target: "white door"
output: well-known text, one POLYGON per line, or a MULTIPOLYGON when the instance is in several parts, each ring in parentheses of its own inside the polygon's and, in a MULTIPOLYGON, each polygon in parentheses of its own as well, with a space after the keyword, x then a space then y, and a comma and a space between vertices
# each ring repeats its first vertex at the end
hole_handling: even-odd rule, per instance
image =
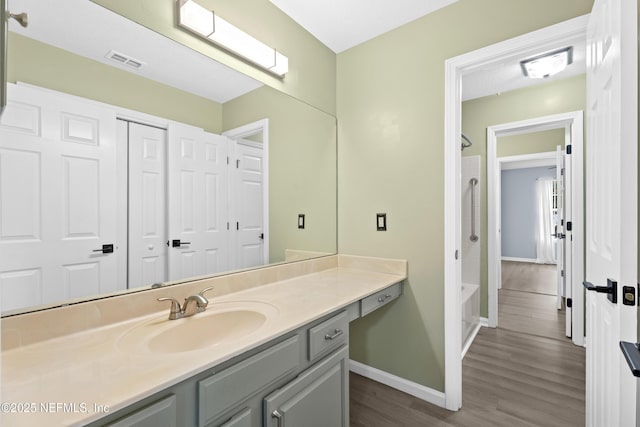
POLYGON ((181 124, 171 124, 168 130, 168 186, 169 262, 169 280, 175 280, 228 270, 227 173, 227 151, 228 139, 223 136, 207 133, 201 129, 181 124))
MULTIPOLYGON (((562 301, 565 296, 564 263, 565 265, 564 248, 564 221, 565 217, 564 212, 564 154, 561 146, 559 144, 556 151, 556 182, 554 207, 556 212, 554 219, 555 229, 554 237, 555 237, 557 275, 557 310, 562 309, 562 301)), ((567 307, 567 317, 569 317, 569 307, 567 307)), ((567 322, 570 325, 570 321, 568 318, 567 322)), ((570 335, 570 326, 569 327, 569 337, 570 335)))
POLYGON ((246 140, 237 140, 236 145, 236 167, 234 175, 234 198, 233 209, 235 213, 236 245, 235 249, 236 257, 236 268, 246 268, 264 265, 268 260, 265 254, 264 235, 265 231, 264 220, 264 199, 265 195, 264 180, 265 176, 264 155, 262 144, 246 140))
POLYGON ((622 286, 635 286, 637 279, 637 168, 637 2, 625 0, 595 0, 587 32, 587 139, 588 143, 586 171, 586 280, 596 286, 604 286, 609 279, 617 282, 617 304, 609 301, 606 293, 587 292, 586 307, 587 326, 586 379, 586 426, 636 426, 636 385, 619 348, 619 340, 636 341, 637 310, 635 305, 622 305, 622 286))
POLYGON ((167 281, 167 233, 166 212, 167 208, 166 195, 166 130, 130 122, 125 122, 128 129, 128 167, 129 171, 128 196, 128 289, 167 281))
POLYGON ((114 291, 117 287, 116 272, 116 257, 117 253, 116 230, 115 146, 116 130, 115 112, 69 97, 23 86, 9 85, 8 104, 0 125, 0 287, 2 294, 3 311, 114 291))

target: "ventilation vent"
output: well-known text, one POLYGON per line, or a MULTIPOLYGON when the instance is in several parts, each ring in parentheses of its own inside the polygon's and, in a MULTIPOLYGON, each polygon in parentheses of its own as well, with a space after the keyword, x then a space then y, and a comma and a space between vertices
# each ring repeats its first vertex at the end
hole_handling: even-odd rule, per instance
POLYGON ((139 60, 133 58, 122 53, 111 50, 107 53, 106 58, 118 63, 122 64, 134 69, 139 69, 143 67, 145 63, 139 60))

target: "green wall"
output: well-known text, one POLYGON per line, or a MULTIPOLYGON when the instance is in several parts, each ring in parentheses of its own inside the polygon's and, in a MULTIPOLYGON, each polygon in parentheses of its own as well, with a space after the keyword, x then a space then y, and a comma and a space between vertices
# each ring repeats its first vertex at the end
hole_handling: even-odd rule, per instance
MULTIPOLYGON (((486 127, 495 125, 549 115, 582 110, 584 111, 586 103, 586 80, 584 74, 531 87, 468 101, 462 104, 462 128, 467 136, 474 142, 473 146, 463 151, 463 156, 480 155, 481 159, 480 196, 481 194, 480 225, 481 259, 480 261, 481 317, 488 317, 488 251, 487 247, 488 231, 486 157, 486 127)), ((558 136, 551 135, 546 144, 541 144, 537 138, 541 132, 499 138, 497 148, 498 157, 548 151, 555 151, 558 140, 563 141, 563 130, 556 130, 558 136)))
MULTIPOLYGON (((543 0, 532 2, 505 0, 461 0, 449 6, 339 54, 337 58, 337 100, 339 157, 339 252, 408 259, 409 275, 405 288, 405 295, 396 302, 351 324, 351 358, 374 367, 438 390, 444 390, 444 119, 444 63, 446 59, 590 12, 592 0, 543 0), (376 212, 388 213, 388 231, 377 232, 375 226, 376 212)), ((472 140, 484 140, 469 131, 472 140)))
MULTIPOLYGON (((557 145, 564 147, 565 141, 565 133, 564 129, 554 129, 552 130, 541 131, 522 134, 498 137, 496 147, 496 157, 503 157, 514 156, 544 152, 555 152, 557 145)), ((468 155, 463 152, 463 156, 468 155)), ((484 163, 486 167, 486 158, 484 163)))
POLYGON ((337 161, 336 130, 336 118, 267 86, 223 104, 223 130, 229 130, 265 118, 269 118, 269 166, 270 262, 284 261, 285 249, 291 249, 333 253, 337 252, 336 241, 337 237, 336 174, 337 161), (305 229, 297 229, 298 214, 305 214, 305 229))
POLYGON ((277 49, 289 59, 289 72, 284 79, 280 79, 237 58, 176 26, 176 0, 93 0, 93 1, 145 26, 194 49, 285 93, 289 94, 333 115, 336 110, 336 93, 335 54, 285 14, 271 2, 266 0, 199 0, 199 4, 217 13, 226 20, 264 43, 277 49))
POLYGON ((32 39, 10 32, 8 46, 8 81, 14 83, 19 81, 122 107, 197 126, 214 133, 220 133, 222 124, 222 105, 212 101, 98 62, 32 39))

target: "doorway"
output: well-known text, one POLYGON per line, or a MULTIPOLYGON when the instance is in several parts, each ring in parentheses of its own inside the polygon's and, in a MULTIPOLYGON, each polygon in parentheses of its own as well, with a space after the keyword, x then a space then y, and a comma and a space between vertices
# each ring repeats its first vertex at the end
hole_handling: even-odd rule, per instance
MULTIPOLYGON (((445 259, 444 263, 445 291, 444 303, 445 319, 445 405, 448 410, 459 410, 462 404, 462 387, 461 334, 459 327, 461 320, 461 264, 459 259, 461 211, 460 176, 461 165, 460 146, 462 107, 462 77, 473 70, 486 67, 545 49, 549 49, 558 43, 572 43, 576 40, 585 40, 587 16, 574 19, 450 59, 445 62, 445 199, 445 243, 444 247, 445 259)), ((499 275, 494 269, 489 269, 489 283, 499 275)), ((496 178, 493 173, 487 173, 490 188, 496 178)), ((489 309, 496 316, 497 306, 491 300, 489 309)), ((488 209, 496 209, 495 199, 488 202, 488 209)), ((489 247, 489 256, 495 256, 495 248, 489 247)), ((495 165, 491 164, 487 169, 495 172, 495 165)), ((488 226, 490 230, 495 230, 495 223, 488 226)), ((488 244, 492 238, 492 231, 488 236, 488 244)), ((497 237, 493 236, 493 246, 497 237)), ((489 133, 486 141, 490 140, 489 133)))
POLYGON ((554 232, 564 236, 561 247, 563 250, 557 280, 565 284, 559 292, 565 299, 566 311, 566 335, 571 337, 575 345, 584 345, 584 317, 583 312, 584 302, 581 290, 584 267, 583 230, 583 124, 582 111, 567 113, 492 126, 487 129, 488 229, 488 324, 493 327, 498 326, 498 290, 502 281, 502 263, 503 247, 501 208, 502 193, 501 184, 502 165, 516 162, 520 159, 498 157, 498 138, 528 134, 538 131, 563 130, 566 150, 548 154, 557 156, 556 164, 565 179, 564 190, 564 202, 554 232))

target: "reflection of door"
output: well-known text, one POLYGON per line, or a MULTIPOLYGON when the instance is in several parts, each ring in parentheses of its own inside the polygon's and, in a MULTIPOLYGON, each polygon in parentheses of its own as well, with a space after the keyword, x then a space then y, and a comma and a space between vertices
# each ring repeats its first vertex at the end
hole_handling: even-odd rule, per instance
POLYGON ((128 287, 132 288, 167 281, 167 256, 166 195, 166 130, 130 122, 118 121, 119 130, 123 125, 127 130, 128 154, 128 287))
POLYGON ((221 271, 228 269, 227 196, 227 138, 219 135, 207 133, 201 129, 181 124, 173 124, 169 127, 168 136, 169 145, 168 156, 168 176, 169 280, 174 280, 221 271))
POLYGON ((3 113, 0 131, 0 286, 2 293, 2 311, 109 292, 116 290, 116 251, 115 162, 115 112, 71 98, 60 98, 41 90, 10 85, 8 109, 3 113))
POLYGON ((236 227, 237 232, 236 245, 236 268, 245 268, 263 265, 269 260, 264 259, 264 215, 263 208, 264 186, 264 168, 263 149, 261 144, 245 140, 237 140, 236 145, 236 167, 232 186, 236 203, 234 207, 237 216, 236 227))
POLYGON ((637 2, 624 0, 595 0, 587 32, 587 138, 589 145, 587 152, 586 280, 598 286, 605 286, 608 278, 617 282, 617 302, 612 302, 605 293, 587 292, 586 409, 586 426, 636 426, 636 385, 619 349, 619 340, 636 341, 637 305, 622 305, 622 286, 636 287, 637 277, 637 24, 637 2))

